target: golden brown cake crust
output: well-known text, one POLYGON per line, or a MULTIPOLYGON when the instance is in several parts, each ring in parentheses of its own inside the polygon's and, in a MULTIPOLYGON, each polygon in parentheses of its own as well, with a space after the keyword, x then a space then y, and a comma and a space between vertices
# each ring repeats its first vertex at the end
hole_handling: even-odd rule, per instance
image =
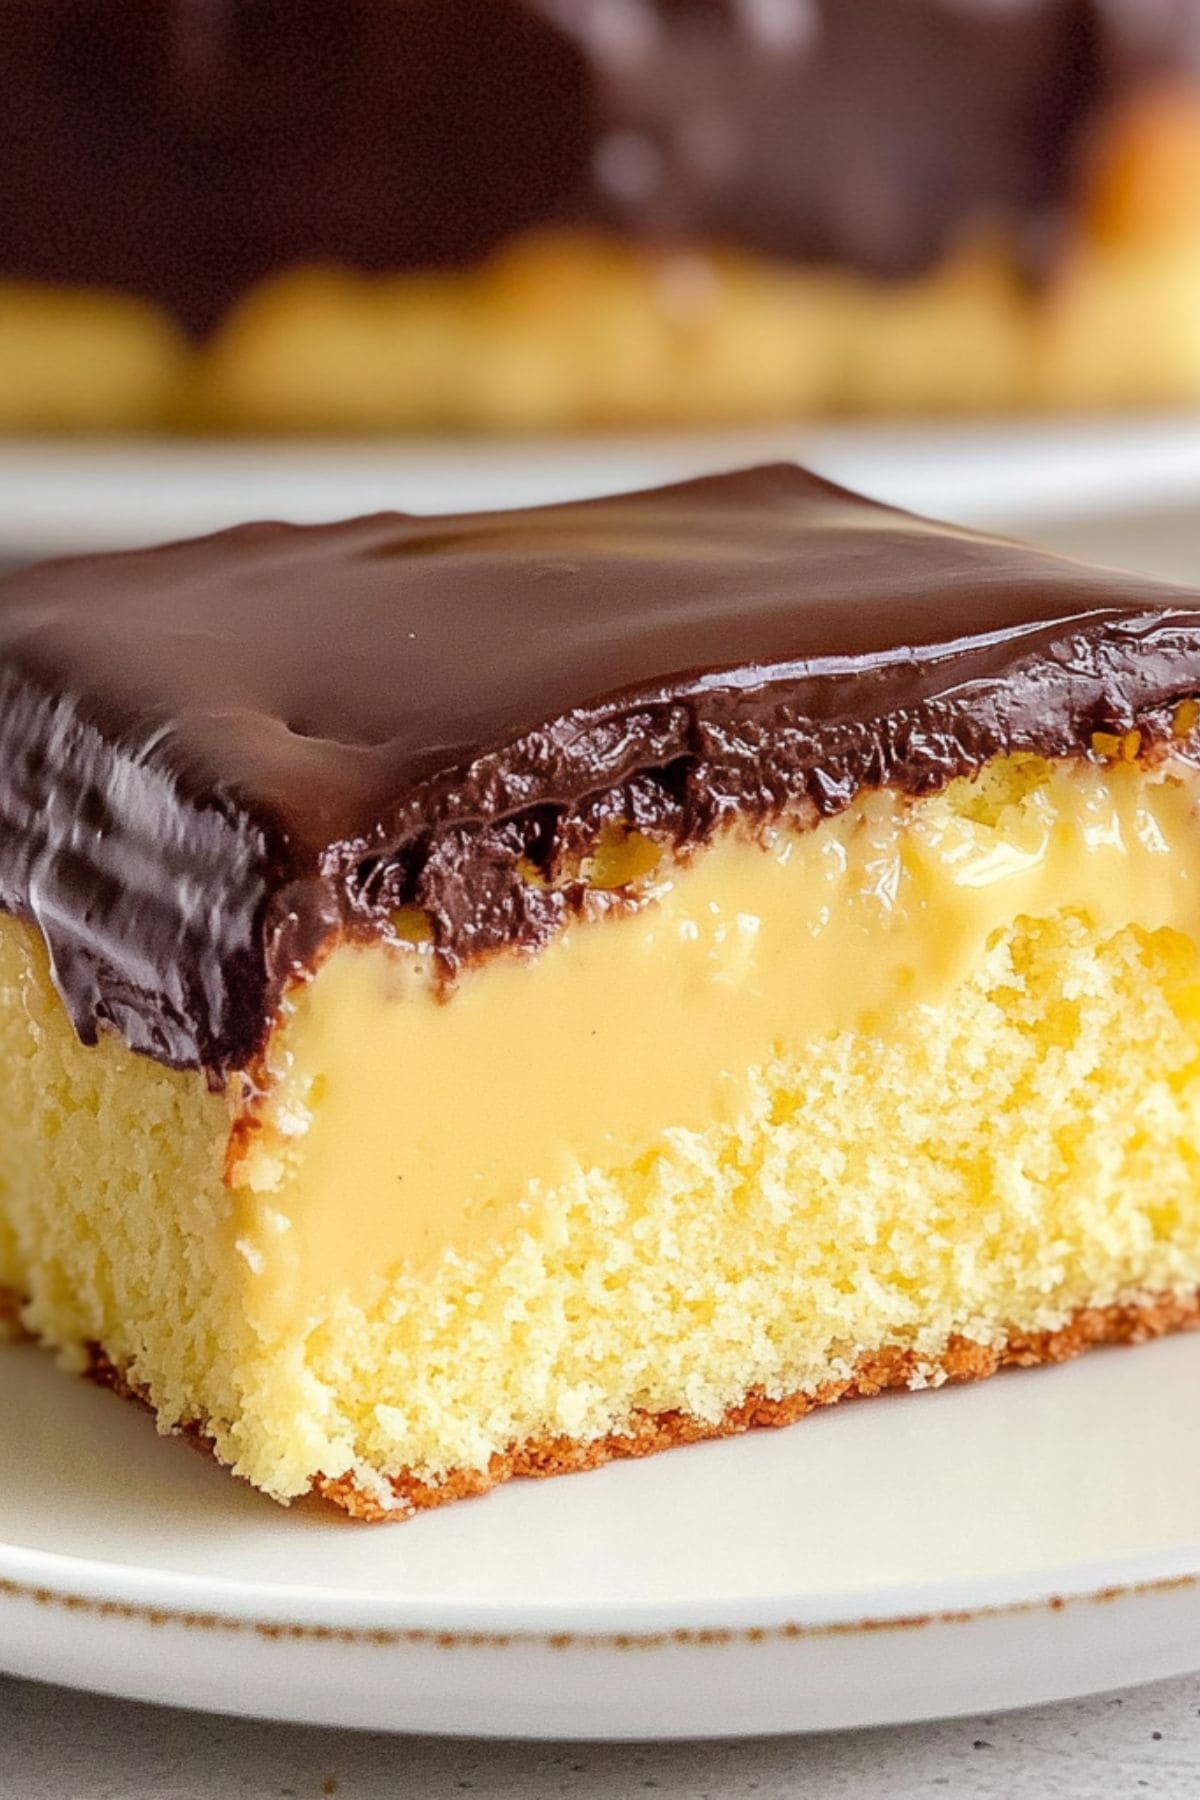
POLYGON ((389 1510, 347 1476, 332 1482, 319 1477, 314 1488, 356 1518, 373 1522, 403 1517, 456 1500, 477 1495, 515 1477, 542 1478, 594 1469, 614 1460, 642 1457, 687 1444, 739 1435, 753 1429, 785 1427, 817 1409, 845 1399, 873 1397, 890 1389, 937 1386, 985 1379, 1006 1366, 1028 1367, 1066 1362, 1095 1346, 1142 1343, 1174 1332, 1200 1329, 1200 1292, 1184 1296, 1162 1295, 1135 1302, 1081 1310, 1058 1330, 1015 1335, 991 1347, 962 1338, 953 1338, 940 1360, 896 1347, 862 1357, 851 1378, 827 1383, 814 1392, 773 1399, 754 1394, 713 1425, 679 1412, 636 1416, 628 1432, 585 1443, 563 1437, 533 1440, 492 1458, 487 1470, 459 1470, 436 1484, 403 1474, 390 1481, 397 1505, 389 1510))
MULTIPOLYGON (((314 1479, 313 1492, 361 1522, 396 1522, 456 1500, 479 1496, 514 1478, 542 1479, 596 1469, 611 1461, 639 1458, 686 1445, 739 1435, 754 1429, 783 1427, 841 1400, 874 1397, 889 1390, 937 1387, 983 1380, 1008 1367, 1030 1367, 1064 1363, 1095 1347, 1137 1344, 1178 1332, 1200 1330, 1200 1291, 1182 1295, 1162 1295, 1078 1311, 1058 1330, 1016 1334, 992 1346, 956 1336, 939 1359, 896 1347, 862 1356, 851 1378, 826 1383, 817 1390, 773 1399, 755 1393, 712 1424, 680 1412, 636 1415, 627 1432, 585 1442, 563 1437, 532 1439, 492 1458, 486 1470, 456 1470, 437 1482, 406 1473, 390 1478, 391 1504, 363 1488, 353 1476, 314 1479)), ((147 1402, 97 1346, 92 1346, 88 1374, 94 1382, 142 1405, 147 1402)), ((20 1301, 10 1292, 0 1288, 0 1320, 17 1321, 20 1301)), ((209 1454, 213 1444, 197 1424, 177 1432, 209 1454)))

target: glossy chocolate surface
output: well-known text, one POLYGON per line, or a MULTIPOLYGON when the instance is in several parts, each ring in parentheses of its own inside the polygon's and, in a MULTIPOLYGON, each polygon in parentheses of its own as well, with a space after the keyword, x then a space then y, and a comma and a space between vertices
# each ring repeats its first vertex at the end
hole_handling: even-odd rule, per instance
POLYGON ((320 528, 259 524, 154 550, 45 564, 0 580, 0 904, 39 923, 78 1031, 89 1042, 106 1021, 137 1048, 177 1066, 242 1067, 260 1045, 282 987, 338 931, 385 931, 396 907, 426 908, 445 971, 499 946, 535 948, 583 903, 583 887, 561 877, 607 818, 627 819, 675 846, 702 841, 729 818, 817 820, 875 784, 929 792, 1002 750, 1079 751, 1097 728, 1166 736, 1174 703, 1200 690, 1200 594, 1082 565, 882 508, 785 464, 627 496, 521 512, 424 518, 389 513, 320 528))
POLYGON ((928 268, 969 229, 1010 231, 1027 268, 1042 269, 1060 238, 1097 120, 1145 82, 1200 75, 1200 0, 598 0, 0 0, 0 276, 130 291, 166 306, 191 333, 207 333, 264 276, 299 265, 331 264, 379 273, 474 266, 511 238, 535 228, 594 227, 655 244, 728 244, 796 261, 834 261, 887 277, 928 268))

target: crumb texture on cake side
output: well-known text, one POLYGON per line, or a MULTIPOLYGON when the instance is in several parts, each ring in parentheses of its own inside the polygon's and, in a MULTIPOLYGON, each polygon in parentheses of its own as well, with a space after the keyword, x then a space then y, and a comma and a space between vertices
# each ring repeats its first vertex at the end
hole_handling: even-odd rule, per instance
POLYGON ((21 1297, 22 1328, 58 1350, 71 1368, 87 1367, 90 1343, 99 1340, 133 1385, 145 1387, 166 1427, 193 1416, 199 1395, 213 1422, 233 1420, 239 1403, 233 1371, 246 1353, 242 1315, 221 1228, 232 1207, 222 1170, 231 1115, 226 1098, 210 1093, 204 1080, 162 1067, 107 1035, 92 1049, 80 1044, 50 978, 44 945, 30 925, 0 914, 0 1289, 21 1297))
MULTIPOLYGON (((938 1378, 966 1355, 975 1374, 1006 1357, 1034 1361, 1077 1321, 1117 1308, 1093 1339, 1189 1323, 1200 1278, 1200 934, 1147 917, 1103 918, 1069 902, 1038 916, 1014 907, 946 995, 818 1036, 765 1044, 740 1077, 729 1115, 668 1128, 616 1162, 599 1157, 536 1189, 493 1241, 475 1231, 430 1260, 307 1301, 301 1316, 252 1304, 268 1240, 244 1236, 246 1217, 276 1220, 281 1270, 305 1229, 305 1196, 267 1154, 244 1171, 259 1189, 231 1192, 224 1179, 234 1099, 209 1092, 203 1075, 170 1072, 109 1038, 81 1046, 51 984, 41 943, 27 924, 0 918, 0 1052, 9 1075, 0 1098, 0 1283, 24 1295, 27 1328, 81 1364, 94 1344, 167 1427, 194 1426, 236 1470, 282 1500, 321 1486, 359 1512, 428 1502, 534 1466, 550 1443, 569 1465, 599 1460, 629 1438, 659 1442, 741 1428, 744 1415, 788 1417, 845 1390, 938 1378)), ((913 817, 948 819, 978 867, 1024 868, 1048 794, 1082 781, 1088 794, 1150 791, 1161 776, 1128 767, 1074 773, 1017 756, 912 807, 913 817)), ((348 1237, 372 1224, 371 1200, 345 1140, 339 1227, 348 1237)), ((806 835, 818 855, 857 828, 854 809, 806 835)), ((581 927, 619 945, 621 920, 581 927)), ((1151 850, 1168 865, 1179 843, 1151 850)))
POLYGON ((923 1390, 987 1379, 1003 1368, 1031 1368, 1069 1361, 1095 1347, 1140 1344, 1168 1334, 1200 1329, 1200 1289, 1190 1295, 1142 1296, 1110 1307, 1082 1309, 1056 1330, 1013 1335, 990 1345, 954 1337, 934 1360, 910 1350, 889 1349, 859 1358, 851 1374, 809 1391, 773 1399, 756 1393, 711 1424, 683 1412, 634 1415, 619 1432, 585 1442, 562 1436, 529 1441, 492 1457, 485 1469, 455 1471, 434 1480, 404 1473, 384 1483, 347 1476, 335 1482, 319 1479, 316 1490, 355 1518, 376 1523, 480 1495, 511 1479, 540 1479, 592 1470, 612 1461, 632 1460, 687 1445, 793 1425, 814 1411, 847 1399, 873 1398, 894 1389, 923 1390))

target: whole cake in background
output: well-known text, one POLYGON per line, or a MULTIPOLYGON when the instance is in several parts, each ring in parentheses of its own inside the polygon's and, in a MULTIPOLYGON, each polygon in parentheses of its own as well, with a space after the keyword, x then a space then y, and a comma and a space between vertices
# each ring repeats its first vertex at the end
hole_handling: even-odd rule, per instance
POLYGON ((1200 399, 1200 12, 1197 0, 518 0, 3 0, 0 32, 0 429, 204 428, 261 430, 524 429, 825 414, 1153 404, 1200 399))

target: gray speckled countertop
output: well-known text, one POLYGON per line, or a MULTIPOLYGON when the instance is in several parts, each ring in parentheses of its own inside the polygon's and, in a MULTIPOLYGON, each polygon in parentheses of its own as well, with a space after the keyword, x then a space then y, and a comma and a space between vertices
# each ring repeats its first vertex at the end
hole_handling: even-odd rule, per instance
POLYGON ((716 1800, 930 1800, 940 1794, 971 1800, 1193 1800, 1200 1796, 1200 1680, 1199 1676, 1133 1691, 1019 1713, 846 1735, 655 1745, 540 1745, 395 1738, 218 1719, 123 1703, 0 1679, 0 1800, 328 1800, 432 1800, 469 1794, 480 1800, 716 1800))

